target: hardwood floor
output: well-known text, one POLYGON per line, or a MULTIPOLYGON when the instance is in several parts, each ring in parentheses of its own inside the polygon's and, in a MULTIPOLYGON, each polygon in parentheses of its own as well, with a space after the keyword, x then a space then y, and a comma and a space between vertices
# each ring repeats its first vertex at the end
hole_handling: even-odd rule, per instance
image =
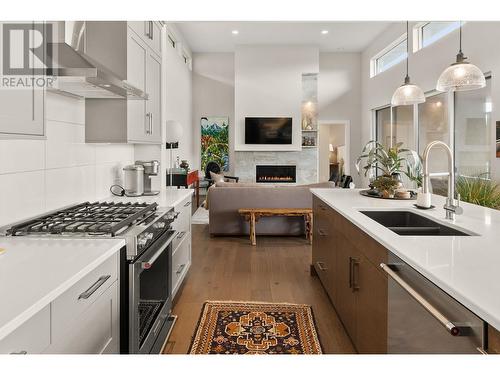
POLYGON ((179 317, 164 351, 165 354, 186 354, 196 327, 203 303, 208 300, 256 301, 302 303, 312 306, 320 339, 325 353, 353 353, 354 349, 317 277, 310 277, 311 247, 303 237, 258 237, 257 246, 252 246, 247 237, 209 237, 207 225, 192 225, 192 263, 191 268, 176 299, 173 311, 179 317))

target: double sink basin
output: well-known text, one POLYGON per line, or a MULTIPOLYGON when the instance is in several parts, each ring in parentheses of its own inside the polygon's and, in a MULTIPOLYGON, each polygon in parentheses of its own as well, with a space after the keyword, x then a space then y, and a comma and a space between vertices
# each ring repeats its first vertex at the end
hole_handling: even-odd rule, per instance
POLYGON ((442 224, 438 222, 410 211, 365 211, 360 211, 360 212, 375 221, 399 235, 406 236, 469 236, 474 235, 442 224))

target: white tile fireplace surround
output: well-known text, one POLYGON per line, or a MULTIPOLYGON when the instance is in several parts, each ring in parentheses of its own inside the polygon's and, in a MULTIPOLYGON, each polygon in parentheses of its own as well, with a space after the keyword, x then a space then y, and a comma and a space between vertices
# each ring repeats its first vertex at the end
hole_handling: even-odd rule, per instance
POLYGON ((259 151, 235 151, 234 174, 239 177, 241 182, 256 182, 256 165, 287 165, 296 166, 296 184, 306 184, 318 182, 317 163, 317 149, 305 149, 301 151, 282 152, 268 151, 263 152, 259 151))

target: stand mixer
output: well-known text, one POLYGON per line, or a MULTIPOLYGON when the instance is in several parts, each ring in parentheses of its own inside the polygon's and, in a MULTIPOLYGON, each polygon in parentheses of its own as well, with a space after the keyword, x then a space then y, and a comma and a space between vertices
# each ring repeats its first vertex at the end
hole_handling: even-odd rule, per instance
POLYGON ((157 176, 159 172, 159 167, 160 163, 156 160, 146 161, 137 160, 134 164, 143 166, 144 170, 143 179, 143 195, 149 196, 154 195, 158 195, 160 191, 155 191, 151 190, 151 176, 157 176))

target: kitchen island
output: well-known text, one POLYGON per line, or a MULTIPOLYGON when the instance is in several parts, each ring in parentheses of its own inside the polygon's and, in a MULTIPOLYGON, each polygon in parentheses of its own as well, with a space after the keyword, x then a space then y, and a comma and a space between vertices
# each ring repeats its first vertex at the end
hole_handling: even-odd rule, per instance
MULTIPOLYGON (((436 208, 428 210, 418 210, 413 205, 414 201, 396 201, 370 198, 359 195, 359 190, 341 189, 312 189, 315 202, 315 234, 316 248, 320 254, 336 247, 335 238, 329 240, 330 244, 325 247, 321 238, 328 238, 328 230, 322 229, 321 221, 333 231, 337 229, 342 232, 348 243, 358 248, 372 266, 380 269, 380 264, 388 262, 389 255, 395 255, 447 294, 478 316, 496 330, 500 329, 500 283, 498 271, 500 263, 500 212, 470 204, 462 203, 463 215, 457 215, 454 221, 446 220, 443 205, 446 198, 433 195, 432 200, 436 208), (406 210, 436 221, 441 224, 461 230, 472 235, 466 236, 405 236, 397 234, 361 212, 370 210, 391 211, 406 210), (322 210, 320 206, 328 208, 322 210)), ((387 300, 387 281, 383 272, 358 274, 362 271, 354 259, 359 257, 348 253, 346 262, 353 262, 352 268, 345 271, 349 274, 356 273, 355 279, 364 277, 368 287, 367 300, 371 298, 380 301, 387 300), (378 295, 376 285, 380 286, 378 295), (366 280, 368 274, 371 278, 366 280)), ((325 270, 325 276, 320 275, 323 285, 331 285, 334 306, 347 317, 357 313, 354 304, 345 304, 346 299, 340 287, 331 280, 332 276, 325 270)), ((365 340, 359 340, 366 344, 366 332, 358 332, 363 326, 363 320, 357 322, 343 319, 345 327, 349 332, 349 326, 356 327, 356 335, 365 335, 365 340)), ((380 331, 378 337, 386 331, 387 319, 387 311, 379 311, 380 331)), ((357 290, 357 282, 346 276, 351 284, 351 290, 357 290)), ((373 348, 382 349, 385 344, 382 339, 373 348)), ((333 262, 343 261, 341 250, 333 262)), ((320 270, 328 268, 321 259, 319 265, 320 270)), ((315 248, 313 244, 313 263, 315 260, 315 248)), ((372 314, 371 318, 376 318, 378 314, 372 314)))

